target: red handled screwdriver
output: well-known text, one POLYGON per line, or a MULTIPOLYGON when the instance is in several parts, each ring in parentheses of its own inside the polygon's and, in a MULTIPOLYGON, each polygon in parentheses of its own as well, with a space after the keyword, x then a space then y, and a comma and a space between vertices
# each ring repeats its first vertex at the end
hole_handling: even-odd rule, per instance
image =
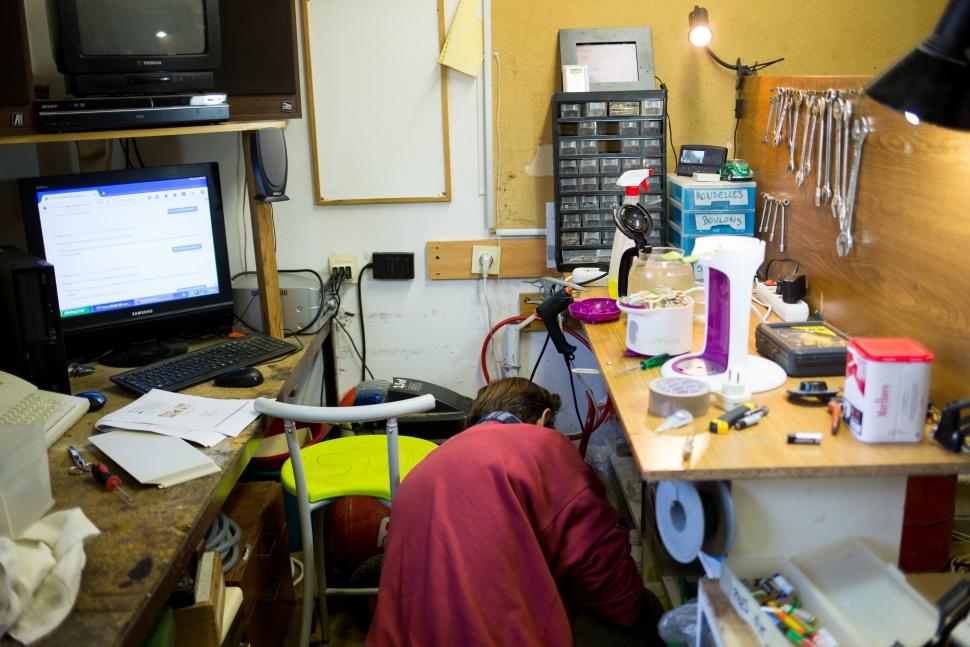
POLYGON ((126 500, 129 504, 133 501, 132 497, 123 489, 121 479, 112 473, 104 463, 96 462, 89 464, 93 476, 95 480, 103 485, 107 491, 112 491, 117 490, 126 500))

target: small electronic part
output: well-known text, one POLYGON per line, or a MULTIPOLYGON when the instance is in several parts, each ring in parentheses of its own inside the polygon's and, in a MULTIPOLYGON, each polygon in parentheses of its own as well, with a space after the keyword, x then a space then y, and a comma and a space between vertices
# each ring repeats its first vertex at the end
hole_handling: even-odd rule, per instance
POLYGON ((818 404, 824 404, 829 402, 833 398, 839 395, 841 389, 837 387, 830 389, 825 381, 813 380, 801 381, 798 388, 787 391, 789 400, 796 401, 809 402, 813 401, 818 404))
POLYGON ((680 153, 675 173, 680 176, 691 177, 695 172, 704 173, 715 173, 720 174, 722 166, 727 158, 727 147, 687 144, 681 146, 680 153))
POLYGON ((799 432, 795 433, 787 434, 787 444, 800 444, 817 445, 821 444, 822 438, 822 433, 818 432, 799 432))
POLYGON ((746 402, 728 411, 711 421, 709 428, 711 433, 723 434, 728 432, 733 425, 745 417, 759 408, 754 402, 746 402))

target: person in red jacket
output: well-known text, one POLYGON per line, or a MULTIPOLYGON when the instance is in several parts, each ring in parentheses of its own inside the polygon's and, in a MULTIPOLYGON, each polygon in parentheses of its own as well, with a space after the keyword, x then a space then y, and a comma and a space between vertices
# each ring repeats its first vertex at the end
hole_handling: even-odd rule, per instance
POLYGON ((621 527, 618 513, 607 503, 602 485, 566 437, 551 428, 561 402, 558 396, 520 377, 490 383, 479 392, 467 419, 475 424, 442 444, 408 474, 393 502, 375 615, 367 639, 367 646, 477 645, 554 647, 573 645, 582 632, 595 645, 661 644, 655 628, 662 610, 657 599, 644 589, 631 555, 627 529, 621 527), (586 620, 574 635, 573 620, 580 612, 607 620, 602 632, 586 620))

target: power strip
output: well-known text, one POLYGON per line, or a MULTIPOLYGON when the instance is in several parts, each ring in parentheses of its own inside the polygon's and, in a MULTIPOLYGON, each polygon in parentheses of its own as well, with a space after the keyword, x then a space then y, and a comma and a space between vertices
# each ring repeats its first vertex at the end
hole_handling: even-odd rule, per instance
POLYGON ((770 306, 773 312, 784 321, 789 322, 799 322, 808 320, 809 312, 808 304, 801 300, 793 304, 785 303, 782 299, 781 295, 775 293, 775 286, 770 286, 757 280, 754 292, 755 298, 770 306))

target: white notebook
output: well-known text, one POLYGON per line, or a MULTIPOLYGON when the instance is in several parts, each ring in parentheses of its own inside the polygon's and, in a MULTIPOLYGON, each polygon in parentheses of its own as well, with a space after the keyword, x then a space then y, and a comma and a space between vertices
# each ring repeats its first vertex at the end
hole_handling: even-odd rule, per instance
POLYGON ((87 439, 141 483, 168 487, 194 479, 219 472, 220 468, 212 459, 180 438, 145 432, 118 430, 92 436, 87 439))

